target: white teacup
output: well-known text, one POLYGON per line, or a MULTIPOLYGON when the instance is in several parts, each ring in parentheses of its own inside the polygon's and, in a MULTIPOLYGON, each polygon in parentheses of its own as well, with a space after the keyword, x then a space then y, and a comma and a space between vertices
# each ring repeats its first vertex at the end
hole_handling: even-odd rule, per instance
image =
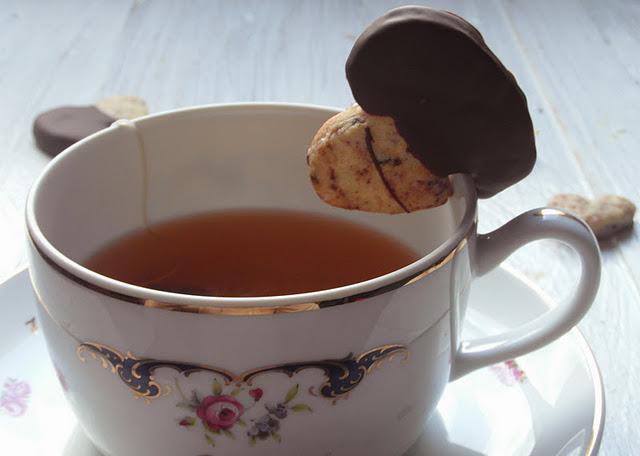
POLYGON ((564 334, 587 312, 599 284, 600 265, 598 248, 590 229, 576 218, 554 209, 538 209, 525 213, 491 234, 476 235, 476 194, 468 176, 453 176, 455 194, 445 206, 412 214, 391 216, 340 210, 321 203, 310 186, 304 152, 317 128, 336 111, 328 108, 283 104, 237 104, 184 109, 117 124, 69 148, 51 163, 32 189, 27 208, 32 283, 39 302, 38 315, 64 389, 86 434, 106 456, 239 455, 400 455, 415 442, 447 383, 475 369, 532 351, 564 334), (142 288, 107 278, 82 267, 80 263, 106 243, 151 223, 187 215, 230 208, 283 208, 309 211, 357 221, 398 238, 423 256, 415 263, 381 277, 340 288, 279 297, 219 298, 182 295, 142 288), (582 273, 574 298, 521 328, 484 340, 460 341, 460 333, 472 278, 486 273, 518 247, 539 238, 556 238, 575 248, 582 261, 582 273))

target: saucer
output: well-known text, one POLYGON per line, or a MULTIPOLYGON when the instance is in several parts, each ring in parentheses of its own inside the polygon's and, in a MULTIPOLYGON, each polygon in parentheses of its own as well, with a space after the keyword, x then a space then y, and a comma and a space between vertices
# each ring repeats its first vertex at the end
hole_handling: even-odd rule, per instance
MULTIPOLYGON (((604 424, 604 399, 601 378, 596 362, 584 338, 576 328, 552 344, 525 356, 476 371, 448 385, 435 413, 425 425, 425 431, 405 456, 447 455, 453 456, 506 455, 595 455, 598 450, 604 424)), ((34 318, 35 308, 27 271, 22 271, 0 286, 0 431, 0 446, 3 454, 29 456, 100 456, 77 425, 75 417, 64 398, 61 386, 48 356, 43 336, 34 318)), ((473 283, 463 337, 467 339, 497 333, 534 318, 553 304, 527 280, 504 268, 500 268, 473 283)))

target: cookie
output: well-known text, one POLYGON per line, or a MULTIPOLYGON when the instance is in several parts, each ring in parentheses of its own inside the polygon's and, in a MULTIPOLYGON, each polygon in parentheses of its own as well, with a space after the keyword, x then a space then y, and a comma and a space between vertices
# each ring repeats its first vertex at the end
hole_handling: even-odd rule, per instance
POLYGON ((479 198, 488 198, 514 184, 529 174, 536 160, 535 138, 526 98, 513 75, 489 48, 478 30, 463 18, 448 12, 420 6, 406 6, 391 10, 368 26, 355 42, 346 63, 346 75, 355 100, 369 114, 392 117, 400 133, 409 145, 409 151, 435 174, 442 176, 465 173, 473 177, 479 198))
POLYGON ((111 125, 116 119, 106 114, 94 106, 64 106, 44 112, 36 117, 33 126, 33 133, 37 147, 50 156, 55 156, 76 142, 111 125))
POLYGON ((116 95, 114 96, 106 97, 99 100, 95 103, 95 106, 104 113, 116 119, 134 119, 148 114, 148 109, 144 100, 136 96, 122 95, 116 95))
POLYGON ((598 238, 603 239, 611 236, 624 229, 630 227, 633 223, 636 207, 631 201, 624 197, 613 195, 604 195, 592 201, 585 198, 579 195, 569 194, 558 194, 549 200, 548 205, 554 207, 566 210, 573 213, 586 221, 598 238))
POLYGON ((307 152, 307 161, 309 165, 310 179, 317 194, 327 203, 341 208, 391 214, 404 213, 435 207, 444 204, 453 191, 448 177, 437 177, 409 152, 407 142, 399 135, 394 122, 390 117, 370 115, 362 110, 357 104, 330 119, 318 130, 307 152))
POLYGON ((117 95, 101 99, 95 105, 81 106, 62 106, 42 113, 36 117, 33 126, 33 133, 37 147, 50 156, 55 156, 76 142, 109 126, 118 119, 131 119, 148 114, 146 103, 138 97, 117 95))

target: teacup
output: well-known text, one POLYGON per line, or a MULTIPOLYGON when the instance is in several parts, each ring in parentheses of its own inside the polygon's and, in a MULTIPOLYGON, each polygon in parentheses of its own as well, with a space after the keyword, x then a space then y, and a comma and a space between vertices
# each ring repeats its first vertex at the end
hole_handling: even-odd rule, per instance
POLYGON ((134 121, 122 121, 74 145, 52 161, 31 192, 27 207, 32 283, 39 302, 38 315, 62 385, 84 431, 100 451, 109 456, 244 455, 401 455, 417 439, 447 383, 473 370, 535 350, 565 333, 585 314, 596 294, 600 271, 598 246, 589 228, 579 220, 556 209, 536 209, 523 214, 490 234, 476 234, 477 200, 472 180, 466 175, 452 175, 454 194, 445 206, 410 214, 392 216, 337 209, 320 202, 309 182, 304 153, 316 129, 337 110, 321 107, 285 104, 236 104, 191 108, 154 115, 134 121), (119 282, 86 269, 80 263, 105 244, 145 225, 187 215, 230 208, 281 208, 310 211, 356 221, 398 238, 422 256, 418 261, 384 276, 335 289, 276 297, 224 298, 184 295, 154 290, 119 282), (474 277, 487 273, 519 246, 541 238, 555 238, 571 246, 581 258, 582 272, 574 297, 524 326, 490 338, 466 341, 460 339, 470 285, 474 277))

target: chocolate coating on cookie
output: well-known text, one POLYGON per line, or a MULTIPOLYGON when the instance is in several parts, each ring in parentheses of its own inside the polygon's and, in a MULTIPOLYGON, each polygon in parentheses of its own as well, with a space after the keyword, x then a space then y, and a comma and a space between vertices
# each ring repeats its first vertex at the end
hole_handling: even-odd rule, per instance
POLYGON ((412 6, 394 9, 372 23, 357 40, 347 60, 346 73, 355 99, 365 111, 371 114, 393 117, 399 132, 407 142, 412 153, 431 171, 441 176, 457 173, 468 173, 474 178, 479 197, 487 198, 520 180, 530 172, 536 159, 534 134, 525 96, 512 75, 486 45, 479 31, 463 19, 453 14, 428 8, 412 6))
POLYGON ((34 121, 33 132, 38 148, 50 156, 55 156, 76 142, 92 134, 110 126, 116 120, 93 106, 66 106, 53 109, 40 114, 34 121))

